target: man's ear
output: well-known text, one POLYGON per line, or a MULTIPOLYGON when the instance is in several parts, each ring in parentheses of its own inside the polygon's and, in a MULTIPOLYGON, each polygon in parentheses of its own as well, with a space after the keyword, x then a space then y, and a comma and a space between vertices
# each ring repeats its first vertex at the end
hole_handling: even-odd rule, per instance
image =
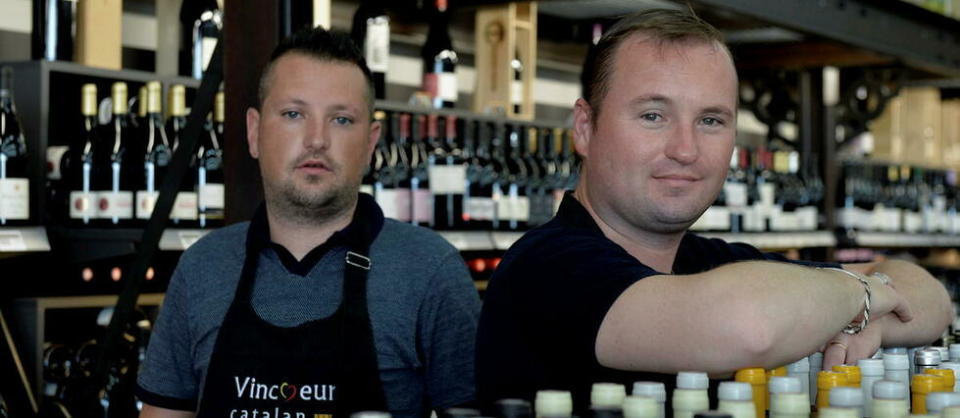
POLYGON ((368 147, 367 152, 368 158, 372 153, 377 144, 380 137, 383 126, 382 122, 378 120, 374 120, 371 124, 368 141, 368 147))
POLYGON ((259 134, 260 112, 255 108, 251 107, 247 109, 246 116, 247 138, 248 150, 252 158, 257 159, 259 156, 259 143, 258 145, 259 134))
POLYGON ((588 102, 582 98, 578 98, 575 104, 573 117, 574 145, 576 152, 583 157, 587 157, 590 142, 594 133, 593 120, 594 111, 588 102))

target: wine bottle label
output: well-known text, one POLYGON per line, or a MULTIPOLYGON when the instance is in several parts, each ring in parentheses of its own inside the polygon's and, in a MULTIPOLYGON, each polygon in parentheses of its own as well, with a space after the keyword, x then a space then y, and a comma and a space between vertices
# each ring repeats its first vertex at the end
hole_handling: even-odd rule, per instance
POLYGON ((905 211, 903 219, 903 228, 905 232, 912 233, 917 233, 922 231, 923 225, 923 218, 921 213, 917 212, 909 211, 905 211))
POLYGON ((858 227, 857 213, 857 208, 851 207, 845 207, 837 209, 837 222, 841 227, 849 229, 858 227))
POLYGON ((412 209, 413 221, 420 223, 432 223, 434 214, 434 202, 433 195, 429 190, 421 189, 413 191, 412 209))
POLYGON ((513 201, 512 205, 513 209, 513 219, 520 222, 528 222, 530 217, 530 199, 525 196, 516 196, 509 199, 513 201))
POLYGON ((196 220, 198 216, 197 217, 198 197, 196 192, 179 192, 176 197, 170 216, 171 219, 186 220, 196 220))
POLYGON ((760 200, 761 204, 767 207, 774 205, 775 199, 775 192, 776 188, 774 184, 766 182, 761 185, 759 190, 760 196, 760 200))
POLYGON ((736 207, 742 207, 747 205, 748 198, 747 187, 744 183, 726 182, 723 187, 727 206, 736 207))
POLYGON ((754 204, 744 209, 743 214, 743 228, 745 231, 756 232, 762 232, 765 228, 766 219, 764 215, 765 211, 761 204, 754 204))
POLYGON ((434 194, 465 194, 466 176, 467 169, 466 165, 435 165, 429 167, 430 191, 434 194))
POLYGON ((523 84, 521 80, 512 80, 511 85, 510 96, 511 104, 516 105, 523 105, 523 84))
POLYGON ((82 219, 88 221, 99 217, 98 213, 97 196, 95 193, 78 191, 72 191, 70 194, 69 215, 71 219, 82 219))
POLYGON ((6 178, 0 180, 0 218, 7 220, 25 220, 29 219, 29 181, 24 178, 6 178))
POLYGON ((469 215, 469 219, 476 221, 490 221, 494 219, 495 205, 496 207, 494 200, 490 198, 471 197, 465 204, 465 212, 469 215))
POLYGON ((797 228, 804 231, 814 231, 818 229, 818 209, 814 206, 804 206, 796 209, 795 213, 797 220, 797 228))
POLYGON ((120 191, 116 192, 110 191, 97 192, 97 201, 99 218, 106 219, 110 219, 114 218, 121 219, 132 219, 134 214, 134 197, 132 192, 126 191, 120 191))
POLYGON ((60 169, 61 165, 61 161, 63 157, 70 148, 67 146, 48 146, 46 154, 47 162, 47 178, 51 180, 59 180, 63 177, 60 169))
POLYGON ((799 223, 796 212, 782 212, 775 216, 769 217, 771 230, 776 231, 794 231, 799 229, 798 224, 799 223))
POLYGON ((135 198, 136 204, 136 208, 135 210, 137 219, 148 219, 151 217, 154 207, 159 196, 159 192, 138 191, 135 198))
POLYGON ((388 68, 390 31, 389 18, 385 16, 380 16, 367 19, 367 29, 365 41, 365 58, 368 66, 371 72, 375 72, 386 73, 388 68))
POLYGON ((374 196, 374 189, 372 185, 365 184, 361 184, 359 188, 359 192, 361 193, 365 193, 371 196, 374 196))
POLYGON ((554 189, 553 192, 553 212, 551 217, 556 215, 559 210, 563 198, 565 193, 565 189, 554 189))
POLYGON ((211 37, 203 37, 201 41, 202 67, 204 71, 206 71, 217 43, 217 38, 211 37))
POLYGON ((27 247, 21 231, 16 229, 9 230, 0 231, 0 251, 8 252, 19 251, 26 251, 27 247))
POLYGON ((690 228, 691 230, 700 231, 725 231, 730 229, 730 213, 729 209, 723 206, 710 206, 690 228))
POLYGON ((430 98, 440 98, 441 100, 454 102, 458 99, 457 81, 455 73, 425 73, 423 85, 424 89, 430 98))
POLYGON ((217 183, 208 183, 203 185, 199 189, 199 197, 198 207, 203 208, 205 212, 221 210, 225 208, 225 189, 223 184, 217 183))
POLYGON ((409 222, 411 218, 410 211, 410 189, 384 189, 377 193, 376 200, 378 204, 383 212, 385 217, 392 218, 402 222, 409 222))

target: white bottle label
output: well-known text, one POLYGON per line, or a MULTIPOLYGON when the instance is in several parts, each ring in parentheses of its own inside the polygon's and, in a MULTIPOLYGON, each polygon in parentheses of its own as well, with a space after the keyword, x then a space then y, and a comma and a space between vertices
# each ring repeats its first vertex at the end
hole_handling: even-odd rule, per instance
POLYGON ((430 191, 435 194, 464 194, 466 190, 465 188, 466 182, 466 165, 435 165, 429 167, 430 191))
POLYGON ((198 197, 196 192, 179 192, 176 197, 170 216, 171 219, 186 220, 197 220, 197 209, 198 197))
POLYGON ((417 189, 413 194, 413 205, 412 209, 413 221, 420 223, 427 223, 432 224, 434 212, 434 202, 433 195, 429 190, 417 189))
POLYGON ((379 17, 367 19, 367 31, 365 41, 365 58, 368 66, 371 72, 379 72, 384 73, 388 71, 389 48, 389 39, 390 31, 389 18, 385 16, 379 16, 379 17))
POLYGON ((402 222, 410 222, 410 189, 383 189, 377 193, 376 199, 378 204, 383 212, 385 217, 392 218, 402 222))
POLYGON ((63 157, 69 149, 69 146, 49 146, 46 153, 47 163, 47 178, 51 180, 59 180, 62 178, 62 174, 60 170, 61 162, 63 157))
POLYGON ((482 221, 489 221, 493 220, 495 208, 494 200, 490 198, 481 198, 471 197, 467 202, 465 206, 465 211, 468 213, 471 220, 482 221))
POLYGON ((452 73, 446 72, 437 74, 437 96, 443 100, 446 101, 456 102, 458 98, 458 88, 456 74, 452 73))
POLYGON ((89 222, 89 220, 99 218, 98 212, 97 197, 96 193, 77 191, 70 192, 69 215, 71 219, 83 219, 89 222))
POLYGON ((742 207, 747 205, 748 197, 747 188, 746 184, 740 183, 726 182, 723 187, 725 195, 726 205, 733 207, 742 207))
POLYGON ((224 185, 219 183, 208 183, 201 186, 199 190, 199 200, 198 205, 206 210, 221 210, 225 207, 224 200, 225 190, 224 185))
POLYGON ((159 196, 159 192, 138 191, 136 194, 136 215, 137 219, 149 219, 151 216, 157 200, 159 196))
POLYGON ((522 81, 518 80, 514 80, 511 82, 510 99, 512 105, 523 105, 523 85, 522 81))
POLYGON ((202 56, 203 70, 206 71, 217 43, 217 38, 209 37, 203 37, 201 43, 202 41, 202 56))
POLYGON ((760 188, 760 203, 764 206, 768 207, 774 205, 775 199, 775 192, 776 188, 774 184, 770 183, 763 183, 760 188))
POLYGON ((0 219, 13 220, 25 220, 29 219, 29 181, 24 178, 6 178, 0 180, 0 219))
POLYGON ((110 191, 97 192, 98 208, 98 213, 100 218, 107 219, 117 218, 118 219, 132 219, 134 212, 133 193, 128 191, 120 191, 116 192, 110 191))
POLYGON ((0 251, 6 252, 21 251, 26 251, 27 247, 21 231, 16 229, 9 230, 4 230, 0 231, 0 251))
POLYGON ((528 197, 524 196, 520 196, 516 197, 513 197, 509 200, 513 200, 513 218, 520 222, 526 222, 529 220, 530 212, 530 201, 528 197))

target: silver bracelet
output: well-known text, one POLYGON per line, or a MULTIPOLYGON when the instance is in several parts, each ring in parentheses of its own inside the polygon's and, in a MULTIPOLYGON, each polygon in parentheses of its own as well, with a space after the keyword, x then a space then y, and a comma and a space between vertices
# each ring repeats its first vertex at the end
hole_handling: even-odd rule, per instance
POLYGON ((864 287, 865 291, 863 319, 859 324, 848 324, 842 331, 846 334, 852 335, 860 333, 868 325, 869 321, 871 294, 870 284, 863 275, 850 271, 838 268, 827 267, 821 269, 838 271, 856 278, 864 287))

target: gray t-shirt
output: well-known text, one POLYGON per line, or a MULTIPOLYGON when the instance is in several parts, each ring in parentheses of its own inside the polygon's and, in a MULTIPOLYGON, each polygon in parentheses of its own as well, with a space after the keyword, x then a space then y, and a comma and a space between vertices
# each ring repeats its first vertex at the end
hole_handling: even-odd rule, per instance
MULTIPOLYGON (((474 400, 474 348, 480 301, 464 262, 455 248, 430 230, 387 219, 369 251, 373 264, 368 277, 368 305, 383 387, 388 407, 395 417, 417 417, 432 409, 438 410, 474 400)), ((192 246, 183 255, 173 275, 138 378, 140 398, 148 404, 171 409, 194 410, 200 397, 206 372, 221 323, 234 296, 244 260, 246 234, 249 223, 241 223, 212 232, 192 246)), ((260 255, 252 301, 255 311, 273 325, 288 327, 331 315, 340 304, 346 247, 333 245, 313 267, 301 275, 290 271, 281 260, 282 252, 268 246, 260 255)))

